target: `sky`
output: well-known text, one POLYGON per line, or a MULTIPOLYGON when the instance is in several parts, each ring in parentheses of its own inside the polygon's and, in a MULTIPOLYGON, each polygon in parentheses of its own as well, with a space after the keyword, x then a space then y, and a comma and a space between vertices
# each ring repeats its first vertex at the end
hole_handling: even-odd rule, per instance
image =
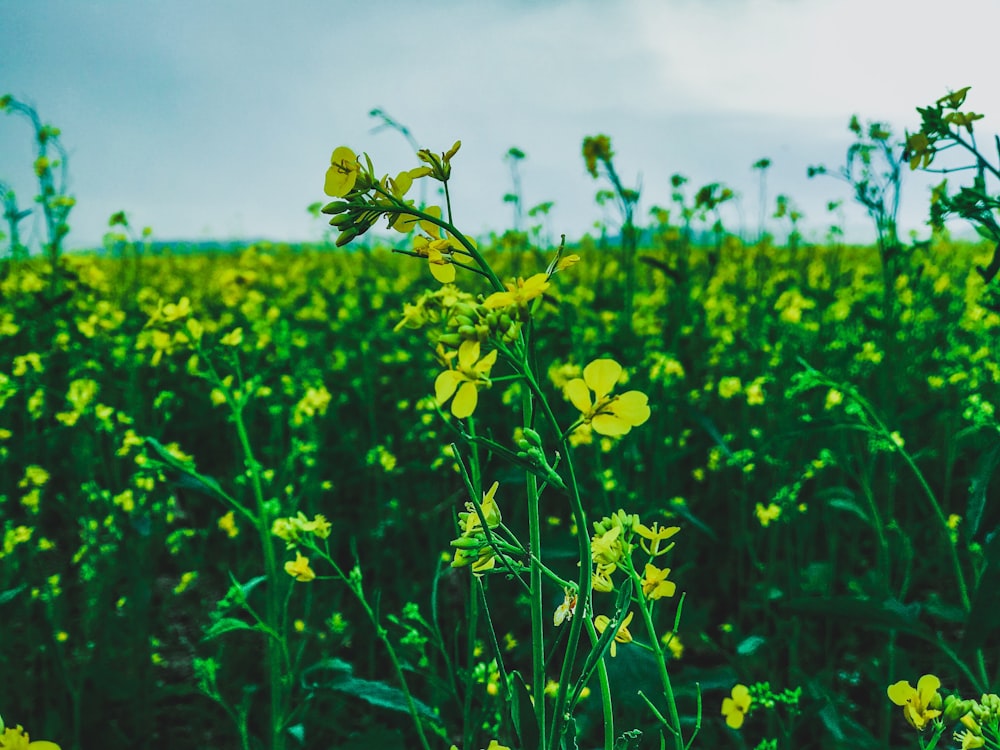
MULTIPOLYGON (((369 115, 377 107, 407 127, 422 146, 441 153, 461 138, 450 188, 456 226, 477 237, 513 226, 507 151, 515 146, 527 155, 520 165, 524 207, 553 200, 546 231, 577 238, 611 215, 595 204, 594 194, 608 185, 587 175, 580 152, 583 137, 602 133, 612 137, 616 167, 626 186, 642 187, 638 223, 648 221, 650 206, 669 206, 672 174, 684 174, 692 188, 721 181, 739 194, 722 216, 731 230, 756 235, 759 211, 759 175, 751 165, 768 157, 767 213, 779 193, 789 195, 816 240, 833 220, 826 203, 843 199, 849 234, 861 242, 873 238, 862 209, 851 206, 848 186, 832 178, 806 178, 808 165, 842 166, 850 141, 849 117, 887 122, 897 135, 920 126, 915 108, 970 84, 969 107, 988 116, 977 128, 997 133, 1000 111, 992 35, 1000 16, 997 0, 601 0, 353 1, 173 0, 168 1, 0 0, 5 35, 0 55, 0 90, 34 106, 43 120, 59 127, 69 155, 70 191, 75 197, 68 247, 99 246, 111 214, 124 210, 135 227, 149 226, 159 240, 262 239, 300 241, 320 239, 327 225, 306 210, 319 200, 332 149, 343 144, 371 156, 378 174, 395 174, 418 164, 406 139, 369 115)), ((13 186, 22 207, 34 198, 32 133, 24 119, 0 115, 0 180, 13 186)), ((941 177, 907 173, 900 227, 926 235, 927 187, 941 177)), ((37 241, 43 224, 27 220, 21 229, 37 241)), ((779 239, 788 228, 768 220, 779 239)))

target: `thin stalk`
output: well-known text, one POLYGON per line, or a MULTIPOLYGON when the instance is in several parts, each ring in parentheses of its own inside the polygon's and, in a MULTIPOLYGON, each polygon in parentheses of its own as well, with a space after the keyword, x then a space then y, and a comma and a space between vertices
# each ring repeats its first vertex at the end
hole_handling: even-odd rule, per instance
POLYGON ((642 581, 630 562, 627 568, 632 579, 634 591, 640 592, 639 609, 642 615, 648 637, 652 646, 652 651, 656 660, 658 672, 664 691, 673 731, 672 733, 676 750, 685 750, 681 724, 662 648, 657 646, 657 637, 651 614, 651 603, 643 599, 642 581))
MULTIPOLYGON (((545 750, 549 745, 546 735, 545 708, 545 655, 544 650, 542 570, 539 562, 541 558, 541 532, 538 485, 536 476, 529 472, 525 476, 528 509, 530 565, 530 606, 532 641, 532 686, 536 719, 539 730, 540 745, 539 750, 545 750)), ((532 393, 530 389, 522 390, 522 415, 523 423, 526 427, 533 424, 533 414, 532 393)))
MULTIPOLYGON (((264 556, 265 577, 267 581, 266 618, 268 626, 273 629, 280 625, 281 616, 277 585, 279 581, 277 562, 270 530, 259 465, 254 456, 242 414, 242 406, 233 405, 233 418, 250 477, 257 510, 256 524, 264 556)), ((281 750, 285 747, 284 726, 286 699, 280 648, 275 638, 267 638, 266 649, 270 689, 271 715, 271 747, 275 750, 281 750)), ((284 635, 280 633, 276 636, 279 640, 284 635)))

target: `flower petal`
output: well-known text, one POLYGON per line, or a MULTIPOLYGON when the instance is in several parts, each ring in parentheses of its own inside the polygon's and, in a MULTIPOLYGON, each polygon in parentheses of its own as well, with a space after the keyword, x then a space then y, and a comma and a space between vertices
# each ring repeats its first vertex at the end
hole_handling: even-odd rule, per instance
POLYGON ((446 370, 438 375, 435 381, 435 398, 439 406, 443 405, 455 392, 459 385, 463 380, 462 376, 454 370, 446 370))
POLYGON ((475 410, 478 400, 478 391, 473 383, 466 381, 459 388, 452 403, 451 410, 454 416, 461 419, 470 416, 475 410))
POLYGON ((479 374, 488 377, 490 372, 496 361, 498 356, 498 351, 494 349, 484 356, 474 367, 474 371, 479 374))
POLYGON ((594 431, 605 436, 616 437, 625 435, 630 431, 631 425, 614 414, 602 413, 595 416, 591 423, 594 431))
POLYGON ((651 413, 648 403, 648 397, 642 392, 634 390, 620 395, 612 404, 612 412, 632 426, 639 426, 648 420, 651 413))
POLYGON ((452 283, 456 277, 456 270, 453 264, 445 259, 443 255, 437 250, 431 249, 428 252, 430 270, 435 279, 443 284, 452 283), (436 257, 432 254, 436 253, 436 257))
POLYGON ((589 414, 593 405, 590 394, 590 391, 583 379, 575 378, 566 383, 564 387, 564 394, 579 411, 585 415, 589 414))
POLYGON ((598 402, 609 394, 618 382, 622 372, 622 366, 613 359, 599 359, 591 362, 584 368, 583 378, 587 386, 595 392, 595 397, 598 402))
POLYGON ((932 674, 922 675, 918 682, 916 690, 918 694, 921 705, 925 708, 929 705, 930 701, 941 685, 940 679, 932 674))
POLYGON ((887 687, 887 694, 890 700, 898 706, 905 706, 917 695, 917 691, 912 687, 908 681, 899 681, 887 687))
POLYGON ((459 346, 458 355, 458 365, 460 369, 470 371, 474 368, 479 357, 480 351, 480 344, 478 340, 466 340, 459 346))

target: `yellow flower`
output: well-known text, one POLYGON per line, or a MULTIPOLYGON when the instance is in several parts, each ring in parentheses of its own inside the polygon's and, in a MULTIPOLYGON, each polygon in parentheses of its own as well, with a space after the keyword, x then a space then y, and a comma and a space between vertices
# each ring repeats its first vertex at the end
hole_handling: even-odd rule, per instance
POLYGON ((745 685, 737 684, 732 688, 731 696, 724 699, 721 709, 721 714, 725 717, 727 725, 734 729, 739 729, 742 725, 752 703, 752 699, 750 695, 749 690, 745 685))
POLYGON ((721 379, 718 386, 719 395, 724 399, 730 399, 742 390, 742 384, 739 377, 729 376, 721 379))
POLYGON ((443 284, 452 283, 456 277, 456 269, 451 260, 452 253, 455 248, 454 242, 451 238, 439 239, 430 239, 419 234, 414 240, 413 248, 415 253, 428 258, 429 267, 432 274, 436 280, 443 284))
POLYGON ((435 382, 435 398, 440 407, 454 396, 451 406, 451 413, 458 418, 466 418, 474 412, 478 401, 478 389, 491 386, 489 375, 498 355, 495 349, 479 359, 480 345, 478 341, 464 341, 458 349, 458 364, 456 368, 447 370, 439 374, 435 382))
POLYGON ((620 538, 623 526, 616 524, 606 531, 595 533, 592 539, 591 547, 593 560, 599 565, 617 564, 621 559, 624 553, 624 549, 620 538))
POLYGON ((954 92, 950 92, 936 101, 936 104, 940 106, 946 106, 951 109, 957 109, 961 107, 971 86, 967 86, 954 92))
POLYGON ((295 578, 296 581, 303 582, 313 581, 316 577, 315 573, 311 568, 307 558, 297 551, 295 561, 290 561, 286 562, 284 568, 287 574, 295 578))
POLYGON ((676 584, 668 579, 671 568, 659 569, 651 564, 646 564, 644 577, 642 581, 642 588, 644 595, 653 600, 665 597, 672 597, 676 591, 676 584))
POLYGON ((4 750, 60 750, 60 747, 55 743, 47 741, 30 741, 30 738, 21 725, 17 725, 16 728, 3 728, 3 722, 0 720, 0 747, 4 750))
MULTIPOLYGON (((495 481, 488 491, 484 493, 481 505, 483 516, 486 520, 487 526, 491 529, 495 528, 501 523, 502 515, 495 499, 495 494, 500 484, 495 481)), ((466 503, 467 510, 459 515, 462 534, 467 536, 472 534, 482 526, 480 518, 472 503, 466 503)))
POLYGON ((904 158, 908 159, 911 170, 915 170, 919 167, 926 168, 932 161, 935 153, 935 149, 932 143, 925 133, 919 132, 907 136, 905 145, 904 158))
POLYGON ((920 677, 916 690, 912 687, 908 681, 899 681, 887 687, 887 695, 893 703, 904 708, 904 715, 907 721, 918 731, 922 731, 930 721, 941 714, 940 708, 942 703, 941 697, 937 691, 941 684, 939 678, 930 674, 920 677))
POLYGON ((648 548, 644 542, 640 542, 644 550, 650 555, 655 557, 665 553, 670 550, 671 545, 661 550, 660 543, 670 538, 680 531, 680 527, 674 526, 660 528, 655 521, 651 529, 640 523, 635 524, 635 531, 641 537, 652 542, 648 548))
POLYGON ((239 534, 239 530, 235 522, 235 516, 233 511, 230 511, 218 519, 218 528, 226 533, 230 538, 234 538, 239 534))
POLYGON ((985 741, 984 737, 975 735, 972 731, 964 730, 959 732, 954 732, 954 740, 961 743, 961 750, 971 750, 977 748, 981 748, 985 746, 985 741))
POLYGON ((531 276, 526 280, 519 278, 514 282, 506 284, 508 292, 496 292, 487 297, 483 303, 486 308, 493 309, 516 305, 521 306, 525 305, 532 300, 541 296, 550 285, 547 274, 543 272, 531 276))
POLYGON ((598 434, 610 436, 626 435, 632 427, 641 425, 648 420, 650 413, 647 396, 639 391, 634 390, 615 396, 609 395, 622 374, 622 366, 612 359, 599 359, 591 362, 584 368, 583 377, 570 380, 564 387, 564 394, 582 414, 584 423, 589 423, 598 434))
MULTIPOLYGON (((633 639, 631 634, 628 629, 628 626, 634 616, 634 612, 629 612, 619 626, 610 648, 611 657, 615 657, 617 643, 630 643, 633 639)), ((594 626, 599 633, 603 633, 610 623, 610 618, 604 615, 598 615, 594 620, 594 626)))
POLYGON ((331 157, 331 164, 326 173, 324 192, 331 197, 345 197, 355 185, 361 167, 354 152, 349 148, 341 146, 334 150, 331 157))
POLYGON ((607 593, 614 590, 614 585, 611 579, 611 575, 616 571, 617 565, 613 563, 611 564, 598 564, 592 577, 592 587, 594 590, 607 593))
POLYGON ((612 150, 610 138, 605 135, 601 134, 599 135, 585 138, 583 142, 582 152, 587 170, 593 177, 597 178, 597 164, 598 160, 605 162, 610 161, 614 154, 612 150))
POLYGON ((224 346, 237 347, 243 342, 243 331, 242 327, 237 327, 228 333, 220 339, 220 344, 224 346))
POLYGON ((671 631, 664 634, 661 638, 661 642, 670 650, 672 655, 675 660, 678 660, 682 658, 684 650, 684 646, 676 633, 671 631))
POLYGON ((756 503, 755 513, 762 527, 767 527, 772 522, 778 519, 782 512, 781 507, 771 502, 767 507, 760 503, 756 503))

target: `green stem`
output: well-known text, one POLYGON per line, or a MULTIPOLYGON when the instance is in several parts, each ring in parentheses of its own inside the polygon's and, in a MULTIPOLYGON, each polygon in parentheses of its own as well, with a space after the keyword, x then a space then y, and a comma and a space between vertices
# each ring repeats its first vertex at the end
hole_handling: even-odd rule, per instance
POLYGON ((638 592, 638 608, 641 612, 651 646, 651 650, 654 654, 672 725, 674 743, 676 750, 684 750, 685 747, 679 715, 662 648, 658 644, 657 636, 652 618, 652 601, 645 599, 642 587, 642 580, 632 565, 630 558, 626 558, 626 566, 633 583, 634 591, 638 592))
MULTIPOLYGON (((537 479, 533 473, 526 473, 525 477, 528 508, 530 565, 530 606, 532 638, 532 687, 536 719, 539 730, 540 745, 539 750, 546 750, 549 744, 546 736, 545 705, 545 662, 544 649, 542 572, 541 559, 541 528, 537 479)), ((522 393, 522 416, 524 427, 530 427, 533 423, 532 391, 525 389, 522 393)))
POLYGON ((257 528, 264 556, 265 577, 267 582, 266 619, 268 627, 277 634, 267 639, 266 651, 270 688, 271 710, 271 750, 282 750, 285 746, 284 723, 287 700, 282 661, 282 642, 285 633, 279 630, 281 623, 281 604, 278 590, 279 578, 276 558, 264 496, 260 467, 254 456, 242 414, 242 405, 232 404, 232 414, 250 478, 257 509, 257 528))
POLYGON ((318 554, 334 571, 336 575, 351 591, 364 610, 375 631, 376 637, 382 642, 391 661, 422 747, 426 750, 431 749, 424 731, 423 724, 407 682, 403 669, 387 631, 381 624, 378 617, 365 597, 360 571, 360 565, 356 565, 357 576, 346 575, 329 553, 319 548, 311 539, 304 540, 310 550, 318 554))

